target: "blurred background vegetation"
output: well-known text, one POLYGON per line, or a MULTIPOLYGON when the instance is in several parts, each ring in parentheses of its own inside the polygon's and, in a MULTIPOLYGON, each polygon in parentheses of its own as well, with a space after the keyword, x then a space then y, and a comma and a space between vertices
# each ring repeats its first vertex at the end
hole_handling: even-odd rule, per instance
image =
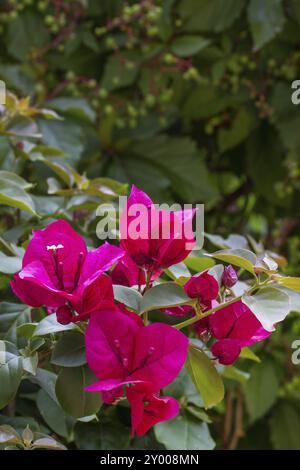
MULTIPOLYGON (((0 0, 0 77, 6 84, 8 92, 6 106, 0 108, 0 202, 14 206, 1 208, 1 241, 3 265, 0 286, 4 300, 13 300, 8 288, 9 276, 16 267, 11 265, 22 252, 19 244, 26 239, 32 228, 42 224, 34 214, 44 219, 73 211, 84 232, 94 236, 96 217, 84 217, 95 210, 100 201, 109 200, 127 192, 127 183, 137 185, 150 194, 156 202, 206 203, 205 231, 222 236, 207 241, 221 247, 245 246, 246 239, 227 237, 234 232, 246 236, 257 252, 262 246, 283 255, 278 259, 286 274, 300 275, 300 167, 300 109, 291 102, 291 82, 300 77, 300 2, 296 0, 150 0, 133 1, 113 0, 0 0), (20 219, 20 210, 27 210, 25 221, 20 219)), ((244 364, 241 371, 228 378, 228 390, 225 402, 213 415, 212 433, 219 448, 300 448, 300 387, 299 366, 291 364, 292 342, 300 337, 299 300, 295 298, 295 313, 271 339, 256 347, 262 360, 260 364, 244 364)), ((112 443, 100 443, 97 432, 90 423, 89 445, 85 429, 79 422, 76 442, 79 447, 108 448, 112 443)), ((34 412, 20 399, 19 416, 34 416, 34 412)), ((8 322, 0 323, 1 338, 7 335, 8 322)), ((153 435, 148 443, 138 444, 151 447, 158 445, 153 435)), ((56 434, 66 437, 65 427, 61 433, 55 425, 56 434)), ((200 419, 210 420, 205 414, 200 419)))

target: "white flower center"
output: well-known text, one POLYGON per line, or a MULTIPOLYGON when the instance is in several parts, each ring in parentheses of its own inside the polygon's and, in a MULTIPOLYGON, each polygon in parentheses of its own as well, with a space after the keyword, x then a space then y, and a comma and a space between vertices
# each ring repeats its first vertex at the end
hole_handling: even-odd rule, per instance
POLYGON ((47 250, 50 251, 56 251, 56 250, 64 248, 65 247, 61 244, 56 245, 52 244, 54 245, 47 245, 47 250))

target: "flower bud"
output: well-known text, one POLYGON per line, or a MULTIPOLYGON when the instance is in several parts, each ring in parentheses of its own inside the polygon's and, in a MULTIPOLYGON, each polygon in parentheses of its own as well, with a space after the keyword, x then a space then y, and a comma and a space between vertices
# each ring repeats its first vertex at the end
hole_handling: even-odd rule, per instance
POLYGON ((56 312, 57 318, 57 320, 60 324, 65 325, 69 324, 72 320, 72 313, 71 308, 67 305, 66 305, 58 308, 56 312))
POLYGON ((238 281, 238 277, 236 272, 234 268, 230 265, 229 265, 225 267, 222 276, 222 281, 224 286, 228 288, 230 288, 234 286, 237 282, 238 281))

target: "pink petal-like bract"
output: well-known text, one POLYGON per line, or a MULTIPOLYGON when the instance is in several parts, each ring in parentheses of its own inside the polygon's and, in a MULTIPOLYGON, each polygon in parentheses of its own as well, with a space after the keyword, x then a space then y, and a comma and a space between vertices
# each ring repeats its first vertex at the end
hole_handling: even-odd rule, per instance
POLYGON ((250 309, 240 300, 235 302, 215 312, 208 317, 209 325, 210 330, 213 336, 219 340, 212 347, 213 354, 218 358, 220 363, 225 364, 232 364, 238 357, 242 347, 249 346, 268 337, 271 333, 265 330, 250 309))
POLYGON ((241 351, 241 348, 238 341, 233 340, 229 339, 222 339, 213 344, 211 351, 213 355, 217 358, 221 364, 225 365, 229 365, 233 363, 238 357, 241 351))
POLYGON ((195 213, 193 209, 183 211, 173 212, 160 209, 156 209, 152 201, 147 194, 134 186, 133 187, 126 206, 121 215, 121 246, 138 266, 156 272, 179 262, 186 258, 195 246, 195 240, 192 225, 192 220, 195 213))
POLYGON ((150 394, 144 391, 138 386, 127 388, 127 398, 131 406, 131 413, 132 433, 133 437, 135 433, 139 436, 143 436, 151 427, 160 422, 174 418, 179 413, 179 404, 175 398, 166 396, 160 398, 157 393, 150 394))
MULTIPOLYGON (((15 275, 11 283, 12 290, 23 302, 31 306, 36 307, 44 305, 49 308, 58 308, 68 306, 71 312, 70 321, 77 321, 88 317, 93 310, 98 308, 99 303, 103 300, 113 301, 111 281, 102 274, 114 265, 120 258, 124 256, 124 252, 119 248, 106 243, 97 249, 88 252, 85 242, 65 220, 60 219, 48 225, 45 229, 34 232, 23 259, 22 270, 15 275)), ((68 318, 65 310, 60 310, 58 317, 65 323, 68 318)))
POLYGON ((118 310, 109 310, 93 313, 86 331, 86 355, 89 366, 100 381, 93 386, 88 387, 88 390, 109 390, 126 383, 144 383, 148 390, 156 391, 166 386, 174 380, 183 366, 187 357, 188 341, 187 337, 177 330, 167 325, 159 323, 154 323, 148 326, 143 326, 138 322, 130 315, 118 310))
POLYGON ((113 270, 111 274, 112 281, 114 285, 121 285, 129 287, 139 285, 144 285, 146 281, 145 274, 144 270, 138 267, 131 258, 127 254, 121 259, 119 260, 116 266, 113 270))
POLYGON ((185 285, 184 288, 186 292, 189 297, 194 298, 199 298, 200 303, 204 303, 209 302, 217 298, 219 290, 219 285, 215 278, 207 272, 204 272, 199 275, 192 276, 185 285))

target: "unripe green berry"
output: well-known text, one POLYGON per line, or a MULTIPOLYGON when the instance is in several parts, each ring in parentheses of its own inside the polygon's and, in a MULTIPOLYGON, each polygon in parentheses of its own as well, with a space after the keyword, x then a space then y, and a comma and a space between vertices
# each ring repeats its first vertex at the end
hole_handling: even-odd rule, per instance
POLYGON ((128 115, 132 117, 136 117, 138 114, 137 110, 133 107, 135 106, 129 105, 127 109, 128 115))
POLYGON ((87 86, 91 89, 95 88, 97 85, 97 81, 94 79, 89 79, 87 83, 87 86))
POLYGON ((47 2, 43 1, 39 1, 37 5, 37 7, 40 12, 44 12, 47 8, 47 2))
POLYGON ((118 86, 120 83, 120 78, 118 76, 114 76, 116 77, 113 77, 112 82, 114 86, 118 86))
POLYGON ((128 61, 127 60, 125 65, 127 70, 132 70, 136 67, 135 66, 134 62, 128 61))
POLYGON ((15 10, 13 10, 9 12, 8 15, 8 21, 14 21, 18 16, 18 12, 15 10))
POLYGON ((102 99, 106 99, 108 96, 108 92, 105 88, 101 88, 99 91, 99 97, 102 99))
POLYGON ((68 71, 66 74, 66 79, 70 81, 74 80, 75 78, 75 73, 72 71, 68 71))
POLYGON ((163 58, 163 60, 165 64, 170 65, 176 63, 176 58, 170 53, 166 53, 163 58))
POLYGON ((105 43, 107 48, 110 49, 114 49, 116 47, 116 43, 114 38, 112 37, 107 37, 105 43))
POLYGON ((114 111, 113 107, 109 104, 107 104, 104 109, 104 112, 107 116, 112 115, 114 111))
POLYGON ((135 129, 137 126, 137 120, 133 118, 132 117, 129 121, 129 126, 131 129, 135 129))
POLYGON ((105 27, 97 27, 96 26, 95 31, 96 36, 101 37, 99 36, 103 36, 107 31, 107 28, 105 27))
POLYGON ((149 27, 146 31, 148 37, 153 37, 157 35, 158 33, 158 28, 155 26, 151 26, 153 27, 149 27))
POLYGON ((46 25, 48 26, 52 26, 54 24, 55 20, 54 16, 50 15, 46 15, 45 19, 44 20, 46 25))
POLYGON ((55 34, 57 34, 59 30, 59 25, 57 24, 53 24, 51 27, 51 32, 55 34))
POLYGON ((156 99, 154 95, 150 94, 148 94, 147 96, 146 94, 145 100, 146 106, 150 108, 154 106, 156 102, 156 99))
POLYGON ((115 123, 116 127, 120 129, 124 129, 125 125, 125 123, 123 119, 119 118, 117 119, 116 119, 115 123))
POLYGON ((44 87, 42 83, 36 83, 34 87, 36 93, 39 94, 43 93, 44 91, 44 87))

